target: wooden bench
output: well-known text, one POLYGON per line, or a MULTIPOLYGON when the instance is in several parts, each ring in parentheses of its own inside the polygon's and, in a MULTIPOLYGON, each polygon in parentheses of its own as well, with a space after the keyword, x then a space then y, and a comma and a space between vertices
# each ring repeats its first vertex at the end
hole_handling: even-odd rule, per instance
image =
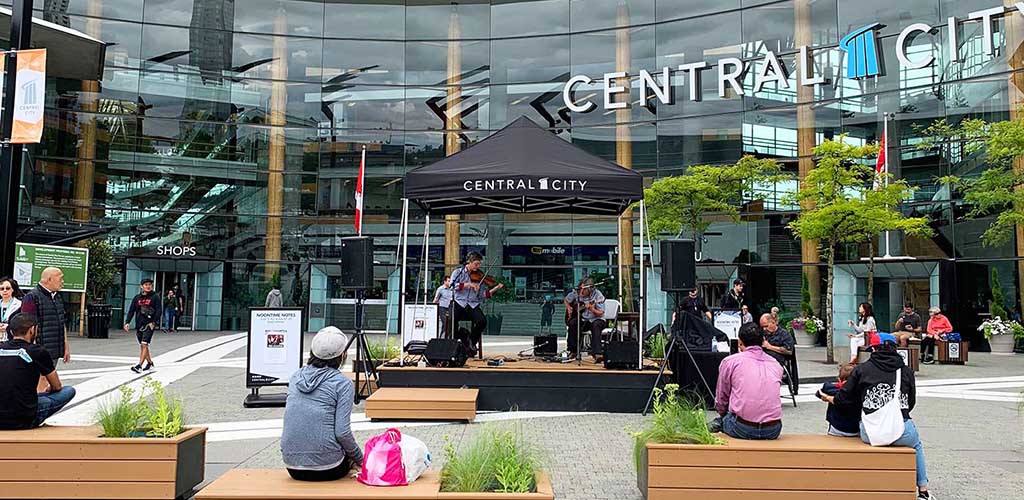
POLYGON ((478 389, 409 388, 385 388, 377 389, 365 402, 365 415, 372 420, 389 419, 430 420, 458 420, 471 421, 475 419, 477 398, 479 393, 478 389))
POLYGON ((719 435, 727 442, 723 445, 682 445, 648 444, 643 453, 638 485, 646 500, 664 500, 684 498, 697 498, 711 500, 738 500, 752 498, 767 500, 806 500, 826 498, 859 499, 914 500, 916 496, 916 469, 915 454, 912 448, 872 447, 855 438, 843 438, 820 435, 782 435, 778 440, 746 441, 719 435))
POLYGON ((204 480, 206 428, 192 428, 173 438, 101 438, 102 430, 98 427, 70 427, 44 426, 36 429, 17 431, 0 431, 0 499, 107 499, 172 500, 188 493, 204 480))
POLYGON ((302 482, 291 479, 285 470, 256 470, 232 469, 206 487, 195 496, 195 500, 372 500, 376 499, 397 500, 467 500, 499 498, 503 500, 553 500, 554 496, 550 481, 545 474, 537 474, 537 492, 522 494, 473 493, 445 493, 440 491, 440 473, 431 469, 410 485, 398 487, 373 487, 364 485, 352 478, 326 482, 302 482))

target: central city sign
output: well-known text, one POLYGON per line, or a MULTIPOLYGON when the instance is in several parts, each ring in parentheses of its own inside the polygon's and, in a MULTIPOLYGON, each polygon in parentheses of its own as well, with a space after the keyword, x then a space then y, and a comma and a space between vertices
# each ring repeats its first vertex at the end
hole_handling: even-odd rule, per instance
MULTIPOLYGON (((883 26, 877 22, 853 30, 839 41, 839 48, 847 53, 846 77, 852 79, 880 76, 885 73, 878 52, 877 31, 883 26)), ((933 34, 937 28, 924 23, 914 23, 904 28, 897 37, 895 54, 903 69, 918 69, 933 65, 935 58, 931 55, 911 61, 906 48, 913 37, 924 34, 933 34)), ((661 69, 660 82, 648 71, 639 71, 640 102, 646 103, 651 94, 665 105, 674 104, 675 98, 671 80, 672 68, 666 66, 661 69)), ((773 51, 768 51, 763 58, 761 67, 754 79, 753 92, 757 93, 767 84, 774 82, 780 88, 789 89, 789 70, 773 51)), ((743 60, 732 57, 716 60, 719 97, 725 98, 727 86, 741 97, 745 91, 739 81, 748 69, 743 60)), ((616 99, 620 95, 627 94, 630 90, 621 82, 629 78, 628 72, 612 72, 603 74, 603 110, 627 109, 630 105, 628 99, 616 99)), ((983 52, 989 58, 993 57, 992 28, 993 18, 1013 9, 1024 16, 1024 2, 1016 2, 1011 9, 1001 6, 969 13, 967 20, 981 21, 983 29, 983 52)), ((575 75, 567 81, 562 92, 563 102, 571 112, 588 113, 598 106, 587 98, 579 102, 575 97, 575 88, 579 85, 591 85, 595 81, 586 75, 575 75)), ((815 86, 826 83, 824 75, 812 75, 811 49, 805 45, 799 47, 797 84, 801 86, 815 86)), ((690 101, 700 101, 701 73, 710 67, 707 60, 679 65, 677 70, 685 73, 690 101)), ((949 16, 946 27, 950 59, 959 62, 957 31, 958 19, 949 16)))

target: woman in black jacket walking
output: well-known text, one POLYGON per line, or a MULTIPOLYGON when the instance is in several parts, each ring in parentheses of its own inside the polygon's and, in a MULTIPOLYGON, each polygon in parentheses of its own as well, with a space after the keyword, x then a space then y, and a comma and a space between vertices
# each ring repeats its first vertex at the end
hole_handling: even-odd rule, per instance
MULTIPOLYGON (((882 343, 876 347, 868 361, 856 367, 848 380, 834 397, 825 395, 820 396, 822 400, 841 406, 857 405, 866 416, 879 410, 898 396, 904 422, 904 433, 889 446, 911 447, 915 449, 918 493, 918 498, 929 499, 928 482, 922 444, 916 426, 910 416, 916 402, 916 388, 913 370, 905 364, 902 358, 897 352, 895 339, 888 335, 883 334, 882 343), (897 371, 900 375, 900 395, 895 394, 895 383, 897 371)), ((870 442, 862 421, 860 428, 861 439, 866 443, 870 442)))

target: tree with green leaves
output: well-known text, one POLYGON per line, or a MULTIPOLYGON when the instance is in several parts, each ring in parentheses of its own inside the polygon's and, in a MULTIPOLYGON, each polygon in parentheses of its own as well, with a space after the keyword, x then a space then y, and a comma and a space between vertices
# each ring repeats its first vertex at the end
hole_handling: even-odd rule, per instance
POLYGON ((942 149, 951 162, 958 153, 965 157, 978 153, 983 154, 985 168, 979 174, 970 177, 946 176, 938 179, 939 183, 961 191, 965 202, 972 206, 966 214, 969 219, 995 215, 995 219, 982 236, 981 241, 985 246, 996 246, 1004 244, 1012 238, 1016 226, 1024 222, 1024 166, 1014 163, 1024 156, 1024 113, 1019 113, 1016 119, 989 123, 980 119, 966 119, 955 125, 940 119, 922 130, 925 140, 918 147, 922 149, 942 149))
POLYGON ((792 196, 792 201, 806 207, 789 226, 797 237, 818 242, 827 261, 826 300, 827 363, 834 363, 834 267, 836 250, 840 245, 865 242, 884 231, 902 231, 907 234, 924 235, 931 231, 925 218, 907 218, 900 212, 899 205, 911 197, 913 189, 903 181, 880 182, 873 167, 868 161, 877 157, 878 145, 855 146, 845 142, 845 135, 836 141, 827 140, 815 148, 816 166, 805 176, 798 192, 792 196))
POLYGON ((762 159, 747 155, 734 164, 690 166, 683 175, 665 177, 658 180, 645 190, 647 217, 652 236, 667 234, 678 236, 688 232, 696 242, 712 222, 708 215, 718 215, 727 217, 737 224, 740 220, 740 204, 744 196, 756 199, 765 197, 756 190, 758 184, 771 182, 782 179, 780 167, 774 159, 762 159))
POLYGON ((107 241, 101 238, 94 238, 88 241, 89 256, 88 269, 88 294, 94 302, 102 302, 113 282, 116 271, 114 264, 113 250, 107 241))

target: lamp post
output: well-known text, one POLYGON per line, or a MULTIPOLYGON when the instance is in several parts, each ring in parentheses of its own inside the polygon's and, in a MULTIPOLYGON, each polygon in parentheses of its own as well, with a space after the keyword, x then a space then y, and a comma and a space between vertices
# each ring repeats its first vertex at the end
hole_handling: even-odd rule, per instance
POLYGON ((0 117, 0 181, 0 226, 3 232, 0 242, 0 275, 13 275, 14 266, 21 173, 22 144, 10 144, 13 126, 14 112, 13 104, 16 87, 16 70, 17 56, 15 51, 29 48, 31 36, 33 0, 14 0, 12 4, 10 35, 10 50, 6 55, 3 77, 3 108, 0 117))

